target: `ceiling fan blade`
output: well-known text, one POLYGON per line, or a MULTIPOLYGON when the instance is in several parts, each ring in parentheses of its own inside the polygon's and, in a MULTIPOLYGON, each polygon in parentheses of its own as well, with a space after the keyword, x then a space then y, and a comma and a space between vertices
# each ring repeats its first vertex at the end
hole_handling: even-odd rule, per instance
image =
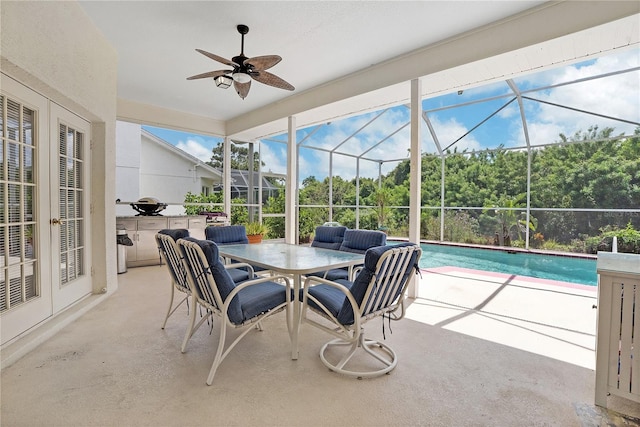
POLYGON ((244 62, 244 65, 250 65, 256 70, 265 70, 270 68, 274 66, 282 60, 281 56, 275 55, 266 55, 264 56, 260 56, 246 59, 244 62))
POLYGON ((189 77, 187 77, 187 80, 201 79, 204 78, 216 78, 216 77, 230 73, 233 70, 216 70, 218 71, 213 71, 200 74, 189 77))
POLYGON ((251 80, 246 83, 240 83, 236 81, 234 81, 234 87, 239 96, 243 99, 245 99, 248 94, 249 91, 251 86, 251 80))
POLYGON ((196 51, 208 57, 209 58, 231 67, 236 67, 240 65, 241 64, 236 64, 231 61, 219 56, 200 49, 196 49, 196 51))
POLYGON ((278 88, 292 91, 296 88, 281 78, 273 74, 266 71, 255 71, 250 74, 253 79, 261 83, 269 85, 278 88))

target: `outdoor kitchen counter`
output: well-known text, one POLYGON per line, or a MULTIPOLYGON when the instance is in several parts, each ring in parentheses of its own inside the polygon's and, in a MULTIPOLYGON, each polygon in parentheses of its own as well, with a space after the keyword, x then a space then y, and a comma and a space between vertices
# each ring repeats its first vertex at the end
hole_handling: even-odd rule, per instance
POLYGON ((145 216, 141 215, 137 216, 120 216, 116 217, 116 229, 126 229, 129 237, 133 242, 133 246, 127 246, 127 267, 132 267, 161 264, 161 259, 155 239, 156 233, 163 229, 177 229, 181 228, 188 229, 191 236, 200 239, 205 239, 204 229, 207 227, 206 217, 198 215, 181 215, 169 216, 155 215, 145 216))

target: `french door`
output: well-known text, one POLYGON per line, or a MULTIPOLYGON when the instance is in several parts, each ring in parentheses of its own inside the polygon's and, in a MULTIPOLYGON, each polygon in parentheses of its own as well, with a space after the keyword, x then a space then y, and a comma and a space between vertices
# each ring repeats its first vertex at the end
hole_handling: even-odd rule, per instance
POLYGON ((60 107, 2 73, 0 77, 0 269, 0 340, 4 344, 91 292, 89 244, 89 146, 90 126, 88 122, 60 107))
POLYGON ((53 307, 54 313, 64 308, 91 292, 90 249, 90 232, 89 163, 90 126, 88 122, 54 103, 50 103, 50 193, 51 197, 49 222, 50 226, 52 268, 51 272, 53 307))

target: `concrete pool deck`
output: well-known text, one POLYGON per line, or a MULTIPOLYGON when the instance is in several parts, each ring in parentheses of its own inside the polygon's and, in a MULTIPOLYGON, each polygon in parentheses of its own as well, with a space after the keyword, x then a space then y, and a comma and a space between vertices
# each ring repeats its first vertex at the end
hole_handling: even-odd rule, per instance
POLYGON ((566 362, 590 369, 595 369, 595 346, 597 287, 563 282, 453 267, 423 269, 418 295, 408 312, 408 317, 425 323, 566 362))
MULTIPOLYGON (((290 360, 290 341, 282 315, 265 320, 264 331, 249 334, 222 364, 211 388, 204 383, 213 358, 219 330, 218 326, 200 328, 191 340, 184 355, 179 348, 190 317, 184 304, 168 321, 166 329, 161 329, 171 288, 166 266, 132 268, 118 277, 119 290, 2 371, 2 426, 113 426, 269 425, 286 426, 326 425, 531 426, 640 426, 640 422, 594 406, 595 290, 461 269, 438 269, 422 271, 417 299, 410 300, 405 319, 386 326, 386 341, 399 355, 398 367, 389 375, 361 381, 330 373, 318 358, 319 349, 332 336, 304 324, 300 336, 300 359, 290 360)), ((368 336, 383 340, 382 323, 380 319, 365 324, 368 336)), ((631 416, 640 417, 640 408, 621 405, 631 416)), ((2 357, 10 356, 11 349, 3 349, 2 357)))

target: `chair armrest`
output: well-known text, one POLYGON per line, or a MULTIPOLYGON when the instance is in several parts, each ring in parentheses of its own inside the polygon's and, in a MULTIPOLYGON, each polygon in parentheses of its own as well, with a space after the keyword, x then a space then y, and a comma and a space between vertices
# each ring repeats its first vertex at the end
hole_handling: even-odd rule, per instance
POLYGON ((363 265, 356 265, 358 266, 354 266, 350 269, 350 273, 349 280, 353 282, 357 276, 364 267, 363 265))
POLYGON ((348 294, 350 293, 348 288, 341 284, 327 279, 322 277, 314 276, 307 276, 304 282, 303 286, 303 290, 306 291, 310 286, 314 286, 311 282, 318 282, 315 284, 326 284, 336 288, 342 291, 343 293, 348 294))
POLYGON ((251 279, 255 275, 253 267, 250 264, 246 263, 235 263, 231 264, 224 264, 224 268, 228 270, 229 269, 248 268, 249 276, 251 279))
MULTIPOLYGON (((354 313, 354 328, 359 330, 360 326, 360 316, 355 315, 359 310, 359 307, 352 294, 348 288, 341 284, 333 281, 318 277, 312 276, 308 276, 304 283, 303 290, 303 307, 307 308, 308 304, 307 301, 309 296, 308 293, 309 288, 314 286, 311 282, 318 282, 314 285, 321 284, 328 285, 337 289, 344 293, 349 302, 350 303, 354 313)), ((325 315, 331 318, 334 323, 339 324, 337 320, 331 313, 326 310, 326 308, 311 296, 311 297, 322 309, 325 313, 325 315)), ((310 322, 330 333, 332 333, 330 329, 322 327, 316 322, 310 322)))

